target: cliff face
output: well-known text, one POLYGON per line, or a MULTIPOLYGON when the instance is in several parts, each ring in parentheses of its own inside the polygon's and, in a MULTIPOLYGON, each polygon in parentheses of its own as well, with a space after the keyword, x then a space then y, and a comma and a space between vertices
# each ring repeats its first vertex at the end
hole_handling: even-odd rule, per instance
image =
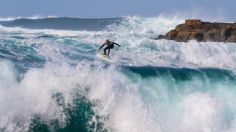
POLYGON ((173 40, 181 42, 186 42, 194 39, 200 42, 210 41, 217 42, 236 42, 236 23, 217 23, 203 22, 200 20, 185 20, 185 23, 183 24, 177 25, 176 28, 170 31, 165 35, 159 35, 157 39, 166 39, 173 40))

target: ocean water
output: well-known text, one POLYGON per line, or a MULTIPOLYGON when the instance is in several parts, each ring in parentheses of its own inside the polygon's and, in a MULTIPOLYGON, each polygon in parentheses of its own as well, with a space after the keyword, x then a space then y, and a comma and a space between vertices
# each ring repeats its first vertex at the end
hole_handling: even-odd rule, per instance
POLYGON ((25 18, 17 19, 1 20, 0 25, 0 122, 0 131, 5 132, 130 132, 236 132, 236 43, 199 42, 193 41, 185 43, 166 40, 157 40, 149 39, 165 33, 180 23, 184 22, 184 19, 159 16, 150 18, 136 17, 107 18, 99 19, 57 18, 41 18, 29 19, 25 18), (96 57, 98 47, 108 38, 122 45, 111 50, 111 62, 104 61, 96 57))

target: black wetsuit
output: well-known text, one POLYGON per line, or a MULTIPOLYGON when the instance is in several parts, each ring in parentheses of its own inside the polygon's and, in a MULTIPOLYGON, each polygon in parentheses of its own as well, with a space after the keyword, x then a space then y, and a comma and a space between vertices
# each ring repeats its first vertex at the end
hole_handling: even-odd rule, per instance
POLYGON ((115 45, 121 46, 120 45, 114 42, 109 41, 109 42, 102 45, 99 49, 100 50, 103 46, 107 45, 106 49, 105 47, 104 50, 104 55, 105 55, 109 56, 110 52, 111 51, 109 50, 114 48, 114 44, 115 45), (108 52, 106 55, 106 50, 108 50, 108 52))

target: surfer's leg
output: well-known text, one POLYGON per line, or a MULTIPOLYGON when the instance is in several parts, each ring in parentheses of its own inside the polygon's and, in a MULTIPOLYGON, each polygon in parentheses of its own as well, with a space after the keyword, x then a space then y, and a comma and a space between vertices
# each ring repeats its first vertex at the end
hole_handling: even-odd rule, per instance
POLYGON ((104 55, 106 55, 106 49, 104 49, 104 55))
POLYGON ((104 55, 106 55, 106 50, 110 49, 109 48, 109 47, 108 45, 105 49, 104 47, 104 55))
POLYGON ((114 45, 110 45, 108 46, 104 49, 108 50, 108 52, 107 56, 109 56, 110 52, 111 49, 114 48, 114 45))
POLYGON ((110 48, 109 47, 107 56, 109 56, 110 52, 110 48))

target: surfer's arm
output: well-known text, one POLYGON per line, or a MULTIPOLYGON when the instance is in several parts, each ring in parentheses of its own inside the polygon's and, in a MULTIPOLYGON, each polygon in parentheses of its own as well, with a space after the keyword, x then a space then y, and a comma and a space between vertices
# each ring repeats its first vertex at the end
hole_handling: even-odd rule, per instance
POLYGON ((112 43, 118 46, 122 46, 116 43, 112 43))
POLYGON ((99 50, 99 52, 101 48, 107 44, 102 44, 104 45, 100 46, 99 50))

